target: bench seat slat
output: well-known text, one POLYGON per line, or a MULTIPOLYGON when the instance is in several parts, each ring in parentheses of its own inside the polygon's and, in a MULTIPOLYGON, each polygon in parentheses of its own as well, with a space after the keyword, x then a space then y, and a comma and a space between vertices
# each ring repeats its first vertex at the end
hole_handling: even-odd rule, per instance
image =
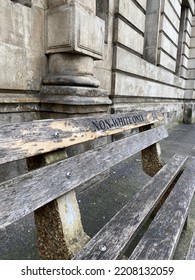
POLYGON ((195 260, 195 231, 194 231, 191 242, 190 241, 190 245, 186 258, 186 260, 195 260))
POLYGON ((0 195, 1 199, 0 210, 0 228, 9 224, 19 219, 38 208, 73 189, 116 164, 135 154, 141 150, 159 141, 167 136, 167 131, 164 125, 126 138, 109 144, 70 158, 17 177, 6 182, 0 183, 0 195), (72 175, 67 176, 68 173, 72 175))
POLYGON ((122 208, 120 212, 113 217, 110 222, 106 224, 94 238, 76 255, 74 259, 116 259, 120 257, 124 252, 141 226, 151 213, 157 204, 159 200, 163 195, 170 185, 175 177, 181 169, 185 162, 187 157, 183 156, 175 155, 170 162, 163 167, 150 181, 143 189, 139 192, 122 208))
MULTIPOLYGON (((135 249, 130 258, 130 259, 151 260, 167 260, 172 259, 182 231, 185 222, 188 214, 188 210, 192 199, 194 194, 195 186, 195 177, 194 175, 195 169, 190 167, 185 169, 179 180, 165 202, 153 221, 145 234, 135 249)), ((195 159, 191 162, 191 166, 195 167, 195 159)))
POLYGON ((163 119, 162 114, 156 111, 141 112, 133 112, 93 117, 72 118, 55 120, 42 120, 12 124, 0 125, 0 164, 1 164, 45 153, 77 144, 81 143, 101 137, 114 134, 135 128, 145 125, 151 124, 163 119))

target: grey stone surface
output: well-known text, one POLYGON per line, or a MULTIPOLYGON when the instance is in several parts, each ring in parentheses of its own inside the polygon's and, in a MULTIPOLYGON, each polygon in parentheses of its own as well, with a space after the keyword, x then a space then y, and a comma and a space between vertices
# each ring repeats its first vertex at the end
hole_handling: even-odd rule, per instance
MULTIPOLYGON (((92 237, 125 203, 134 194, 141 188, 141 186, 149 180, 149 176, 143 173, 141 166, 140 155, 138 154, 130 160, 124 161, 123 163, 116 166, 110 171, 110 176, 103 181, 98 183, 94 187, 89 189, 78 195, 78 199, 81 210, 83 223, 86 232, 92 237)), ((36 243, 35 230, 33 218, 33 215, 30 215, 9 227, 4 231, 0 231, 0 259, 39 259, 35 244, 36 243)), ((186 125, 182 124, 174 127, 169 131, 169 137, 161 142, 162 157, 165 162, 176 153, 184 154, 195 156, 195 125, 186 125)), ((184 259, 195 224, 195 200, 193 200, 188 221, 187 229, 183 231, 180 242, 174 257, 176 259, 184 259)))
POLYGON ((44 10, 37 6, 29 8, 23 5, 17 4, 10 1, 0 1, 0 8, 1 12, 0 23, 1 27, 0 34, 0 51, 1 55, 0 80, 0 89, 25 90, 29 89, 34 90, 39 90, 42 77, 46 69, 44 50, 44 10))
POLYGON ((195 6, 195 4, 193 0, 188 0, 189 6, 192 12, 194 12, 195 6))
POLYGON ((115 28, 119 31, 113 34, 115 35, 114 40, 114 41, 123 45, 142 55, 143 55, 144 41, 144 37, 133 28, 129 25, 128 26, 125 22, 118 18, 115 23, 115 28), (131 39, 134 38, 134 40, 131 39))
POLYGON ((181 1, 179 0, 170 0, 170 1, 172 5, 175 9, 176 13, 177 13, 178 17, 180 17, 181 9, 181 1))
POLYGON ((76 54, 71 54, 58 53, 50 55, 48 60, 49 73, 53 75, 57 75, 61 74, 61 75, 65 74, 69 74, 74 75, 72 74, 88 75, 92 75, 93 73, 94 62, 92 58, 88 56, 84 55, 76 54))
POLYGON ((155 98, 156 96, 157 91, 158 93, 158 98, 168 98, 179 99, 184 97, 184 92, 182 89, 173 87, 168 85, 163 85, 160 83, 155 83, 154 81, 146 80, 139 78, 135 78, 129 75, 125 75, 124 73, 117 73, 117 72, 113 75, 113 79, 115 82, 115 89, 114 93, 118 96, 132 96, 147 97, 151 97, 155 98))
POLYGON ((32 4, 32 0, 11 0, 12 2, 19 3, 28 7, 31 7, 32 4))
POLYGON ((52 8, 66 4, 68 4, 77 3, 81 5, 85 8, 88 9, 94 13, 95 13, 96 9, 96 0, 89 0, 91 1, 87 0, 48 0, 48 8, 52 8))
POLYGON ((48 0, 32 0, 32 5, 35 6, 39 7, 43 9, 46 9, 48 5, 47 1, 48 3, 48 0))
POLYGON ((146 10, 146 5, 147 1, 143 0, 137 0, 137 1, 141 7, 145 10, 146 10))
POLYGON ((162 30, 166 33, 168 37, 172 39, 172 40, 177 46, 178 40, 178 30, 177 32, 165 16, 163 14, 162 19, 162 24, 160 28, 162 30))
POLYGON ((186 103, 184 109, 184 123, 189 124, 194 123, 195 121, 195 103, 186 103))
POLYGON ((174 73, 175 73, 176 65, 176 60, 172 58, 163 51, 159 51, 158 56, 159 61, 161 66, 163 66, 163 67, 168 69, 174 73))
MULTIPOLYGON (((168 1, 163 1, 163 6, 164 4, 163 8, 164 12, 166 15, 170 20, 177 30, 179 30, 180 21, 178 17, 178 14, 176 13, 175 6, 171 6, 170 2, 168 1)), ((178 13, 180 13, 181 7, 178 6, 178 13)), ((176 0, 175 2, 177 2, 176 0)))
MULTIPOLYGON (((43 80, 48 86, 54 84, 75 85, 79 87, 98 87, 106 89, 114 102, 120 98, 121 107, 137 107, 137 103, 132 104, 132 97, 139 97, 140 108, 154 106, 166 107, 169 98, 169 108, 177 107, 178 100, 184 103, 187 96, 189 102, 194 103, 193 87, 195 50, 194 49, 194 19, 192 11, 194 4, 193 0, 187 1, 183 4, 189 2, 189 6, 186 10, 186 18, 183 39, 182 57, 178 59, 180 68, 175 76, 175 60, 177 56, 179 28, 179 20, 181 12, 181 0, 163 1, 160 8, 158 4, 162 1, 154 1, 137 0, 133 1, 121 0, 117 1, 109 0, 28 0, 19 0, 15 3, 9 0, 0 2, 1 17, 0 44, 1 61, 0 74, 0 87, 1 93, 7 93, 6 106, 4 101, 0 107, 3 114, 3 105, 5 114, 13 112, 29 111, 32 106, 30 97, 25 100, 25 106, 17 94, 25 94, 29 91, 40 91, 43 80), (155 55, 155 60, 150 60, 153 64, 146 62, 146 51, 150 52, 151 47, 151 56, 155 55), (18 106, 13 105, 12 93, 17 95, 18 106), (45 42, 49 39, 49 52, 56 54, 46 54, 45 42), (24 6, 27 2, 32 3, 31 7, 24 6), (148 97, 148 102, 142 101, 144 97, 148 97), (104 34, 104 23, 101 19, 105 19, 105 37, 104 34), (49 77, 42 80, 47 73, 49 77), (76 52, 84 55, 75 55, 76 52)), ((71 111, 84 113, 91 102, 87 97, 81 105, 80 100, 76 100, 76 93, 68 104, 77 104, 78 108, 62 107, 58 106, 53 97, 47 104, 53 104, 46 109, 49 115, 49 109, 66 113, 71 111)), ((95 99, 92 107, 86 112, 102 112, 104 108, 95 108, 95 99)), ((104 101, 99 99, 98 103, 103 105, 104 101)), ((182 114, 179 109, 177 115, 182 114)), ((104 99, 108 105, 109 100, 104 99)), ((2 115, 2 120, 7 117, 2 115)), ((39 107, 39 101, 35 106, 39 107)))
MULTIPOLYGON (((173 85, 176 87, 180 87, 184 88, 185 86, 185 81, 179 77, 178 77, 171 73, 166 71, 166 70, 156 66, 148 62, 143 59, 141 59, 136 55, 131 53, 124 49, 120 47, 116 47, 115 49, 114 64, 114 68, 115 68, 124 72, 130 73, 139 76, 147 78, 151 80, 158 81, 164 84, 168 84, 173 85), (131 61, 131 63, 128 62, 131 61)), ((169 46, 167 43, 167 47, 169 50, 169 46)), ((176 56, 176 51, 175 54, 176 56)))
POLYGON ((70 5, 65 5, 57 7, 53 9, 48 9, 46 16, 46 47, 47 53, 64 52, 68 52, 73 51, 78 53, 85 54, 97 59, 102 59, 104 43, 104 32, 105 28, 103 20, 91 13, 81 6, 76 4, 70 5))
POLYGON ((145 15, 142 10, 140 10, 138 6, 132 1, 124 0, 120 0, 119 3, 117 12, 125 18, 135 26, 141 31, 144 33, 145 29, 145 15))
POLYGON ((160 1, 150 0, 152 1, 147 1, 146 18, 145 26, 144 43, 144 59, 145 59, 149 62, 155 64, 157 63, 158 45, 159 28, 160 20, 159 21, 161 9, 160 8, 160 1))
POLYGON ((56 104, 80 106, 88 106, 92 105, 94 108, 93 112, 97 111, 96 105, 103 105, 106 112, 108 106, 111 102, 108 97, 108 93, 102 97, 102 90, 96 89, 101 85, 94 75, 94 60, 103 60, 105 26, 104 21, 95 15, 96 1, 64 1, 58 0, 60 1, 48 1, 49 7, 46 14, 46 53, 48 53, 48 73, 43 79, 43 83, 44 85, 41 90, 41 100, 42 104, 54 104, 56 111, 57 109, 56 104), (85 91, 83 95, 83 90, 85 91))
POLYGON ((161 33, 160 36, 160 41, 159 43, 162 49, 166 50, 172 57, 176 59, 177 53, 177 48, 169 38, 167 38, 165 34, 161 33))

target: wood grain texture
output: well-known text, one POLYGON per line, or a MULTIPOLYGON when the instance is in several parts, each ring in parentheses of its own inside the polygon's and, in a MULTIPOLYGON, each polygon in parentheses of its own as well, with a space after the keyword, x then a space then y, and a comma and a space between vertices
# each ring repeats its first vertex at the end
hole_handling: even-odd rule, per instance
POLYGON ((121 211, 112 218, 110 222, 106 224, 94 238, 76 255, 74 259, 106 259, 104 260, 116 259, 122 256, 126 249, 133 239, 137 232, 140 227, 151 213, 154 209, 158 202, 161 198, 172 182, 174 178, 178 173, 187 159, 187 157, 175 155, 168 164, 163 167, 150 181, 144 188, 140 191, 123 207, 121 211))
POLYGON ((194 194, 195 186, 195 158, 191 163, 191 165, 186 168, 176 184, 174 188, 166 200, 148 229, 143 237, 135 249, 130 258, 130 259, 151 260, 167 260, 172 259, 177 245, 185 222, 187 217, 190 204, 194 194))
POLYGON ((191 242, 190 241, 190 245, 186 258, 186 260, 195 260, 195 231, 194 231, 191 242))
MULTIPOLYGON (((190 244, 189 249, 186 256, 186 260, 195 260, 195 230, 194 230, 192 238, 190 244)), ((193 166, 195 166, 195 158, 193 157, 191 162, 188 165, 188 169, 189 167, 194 168, 193 166)), ((195 171, 191 174, 193 174, 194 177, 195 175, 195 171)))
POLYGON ((141 150, 167 137, 167 129, 163 126, 137 134, 107 145, 102 146, 93 150, 84 153, 53 164, 20 176, 0 184, 0 228, 9 224, 19 219, 38 208, 77 187, 95 176, 100 174, 116 164, 135 154, 141 150))
POLYGON ((108 115, 101 115, 101 117, 88 117, 53 120, 42 120, 22 123, 1 125, 0 128, 0 164, 45 153, 59 149, 105 136, 121 132, 148 124, 163 120, 162 114, 155 111, 149 112, 137 112, 108 115))

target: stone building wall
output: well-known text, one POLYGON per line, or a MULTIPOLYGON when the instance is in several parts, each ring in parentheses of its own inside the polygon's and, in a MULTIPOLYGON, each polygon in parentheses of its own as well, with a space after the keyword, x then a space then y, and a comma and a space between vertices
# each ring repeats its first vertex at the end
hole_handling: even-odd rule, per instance
POLYGON ((185 93, 184 98, 185 102, 184 121, 184 122, 189 123, 194 122, 195 118, 195 91, 194 93, 195 86, 194 81, 195 83, 195 17, 192 17, 191 22, 191 36, 189 46, 188 56, 189 60, 188 59, 187 73, 187 77, 185 93))
POLYGON ((5 0, 0 2, 0 51, 1 55, 0 60, 0 123, 13 121, 13 122, 39 118, 39 102, 40 88, 43 76, 46 71, 46 58, 44 48, 44 9, 46 9, 46 1, 40 0, 32 0, 32 7, 27 6, 22 4, 30 4, 30 1, 17 1, 5 0))
POLYGON ((67 117, 71 115, 92 114, 140 109, 146 110, 159 109, 164 112, 167 123, 171 124, 183 121, 188 122, 193 122, 195 118, 194 114, 195 44, 194 0, 51 0, 5 0, 0 2, 0 50, 1 54, 0 65, 0 122, 21 121, 40 118, 55 117, 67 117))
MULTIPOLYGON (((173 123, 183 121, 183 117, 186 107, 184 101, 186 94, 186 83, 190 76, 189 69, 189 53, 191 49, 192 35, 191 36, 192 19, 194 8, 194 1, 187 1, 173 0, 175 1, 167 0, 157 1, 153 0, 147 1, 127 1, 119 0, 115 16, 115 29, 113 65, 112 98, 114 111, 137 109, 159 109, 164 112, 167 123, 173 123)), ((190 99, 190 103, 195 102, 190 99)))
POLYGON ((155 1, 118 0, 116 1, 109 1, 108 27, 111 43, 109 46, 109 38, 105 50, 105 58, 108 62, 97 62, 97 76, 106 89, 110 91, 110 97, 112 100, 112 108, 114 112, 137 109, 159 109, 164 112, 167 123, 172 124, 184 121, 189 122, 194 121, 194 97, 193 92, 194 84, 192 52, 193 50, 193 27, 194 1, 167 0, 155 1))

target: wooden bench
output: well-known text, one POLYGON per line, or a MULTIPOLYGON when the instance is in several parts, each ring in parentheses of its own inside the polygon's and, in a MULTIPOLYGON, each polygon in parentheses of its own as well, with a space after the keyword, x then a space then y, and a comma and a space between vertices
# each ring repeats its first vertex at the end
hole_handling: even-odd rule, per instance
POLYGON ((194 231, 190 244, 186 257, 186 260, 195 260, 195 231, 194 231))
POLYGON ((195 158, 190 158, 187 162, 187 157, 180 155, 175 155, 163 166, 160 160, 159 153, 157 148, 158 142, 168 136, 166 126, 154 126, 154 124, 163 121, 163 117, 160 112, 152 111, 150 112, 134 112, 93 117, 76 118, 56 120, 44 120, 12 124, 1 125, 0 134, 0 166, 15 161, 26 159, 29 172, 8 180, 0 184, 0 230, 34 211, 37 234, 37 243, 41 259, 116 259, 123 258, 128 248, 133 242, 140 229, 150 217, 152 213, 157 212, 153 220, 131 255, 129 259, 172 259, 188 214, 189 206, 194 194, 195 182, 194 170, 195 166, 195 158), (90 241, 83 229, 80 214, 75 191, 79 192, 83 185, 99 176, 116 164, 142 151, 142 163, 144 171, 152 177, 151 179, 90 241), (71 157, 67 157, 65 148, 84 143, 106 136, 112 136, 132 130, 138 129, 140 133, 132 134, 117 141, 105 141, 110 142, 71 157))

